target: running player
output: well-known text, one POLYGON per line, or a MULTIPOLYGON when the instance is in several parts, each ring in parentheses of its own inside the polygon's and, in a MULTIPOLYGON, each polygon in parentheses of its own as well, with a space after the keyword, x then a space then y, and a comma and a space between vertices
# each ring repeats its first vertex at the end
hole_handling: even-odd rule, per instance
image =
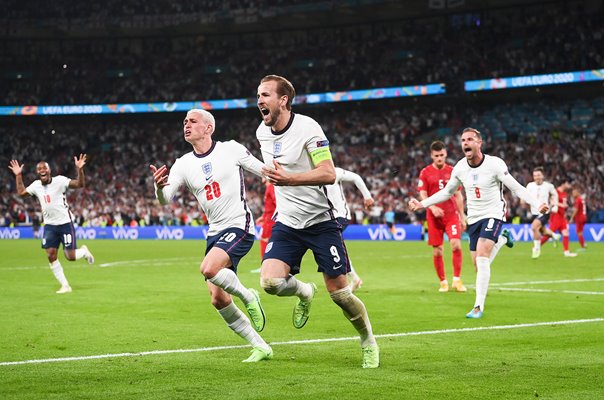
POLYGON ((294 328, 302 328, 308 320, 311 305, 317 290, 316 284, 302 282, 294 276, 299 273, 302 257, 308 249, 312 251, 331 298, 341 309, 360 335, 363 359, 362 368, 377 368, 379 364, 379 351, 364 303, 351 292, 346 275, 349 271, 349 261, 340 226, 337 221, 325 186, 335 183, 336 175, 327 139, 319 124, 312 118, 292 112, 291 105, 295 95, 295 88, 287 79, 276 75, 268 75, 261 80, 257 93, 257 104, 263 120, 256 133, 265 163, 274 166, 274 170, 264 169, 263 172, 274 185, 277 201, 277 220, 265 252, 261 273, 261 285, 267 293, 279 296, 298 296, 293 315, 294 328))
POLYGON ((470 237, 470 248, 472 259, 477 271, 476 280, 476 298, 474 306, 471 311, 466 314, 466 318, 482 318, 485 300, 487 294, 491 271, 490 266, 498 251, 509 239, 500 234, 506 217, 507 207, 502 191, 504 185, 516 195, 543 213, 549 209, 546 203, 538 204, 538 200, 532 197, 528 191, 509 174, 507 166, 503 160, 497 157, 483 154, 481 149, 482 141, 480 132, 473 128, 466 128, 462 131, 461 140, 461 147, 465 157, 456 164, 451 174, 451 178, 445 187, 435 194, 421 201, 413 198, 409 201, 409 208, 413 211, 417 211, 449 199, 456 191, 459 185, 463 186, 467 201, 468 223, 468 233, 470 237))
POLYGON ((49 164, 45 161, 41 161, 37 164, 36 171, 39 178, 27 187, 24 186, 22 175, 24 165, 20 165, 17 160, 10 160, 9 167, 16 177, 16 185, 17 193, 21 196, 35 196, 38 200, 42 210, 44 225, 44 236, 42 240, 42 248, 45 249, 52 273, 62 286, 56 293, 60 294, 71 293, 72 289, 64 273, 63 267, 58 259, 58 247, 63 244, 64 254, 68 261, 73 261, 85 258, 89 264, 94 264, 94 257, 86 245, 77 248, 73 216, 67 203, 66 192, 68 188, 76 189, 85 187, 85 180, 84 167, 86 163, 86 153, 73 158, 78 175, 78 179, 71 179, 61 175, 52 176, 49 164))
MULTIPOLYGON (((538 199, 540 203, 547 203, 551 208, 551 212, 555 213, 557 211, 558 197, 557 192, 554 185, 544 179, 544 171, 543 167, 537 167, 533 169, 533 182, 528 183, 526 188, 533 197, 538 199)), ((540 213, 536 207, 531 206, 530 211, 533 216, 533 220, 531 224, 531 228, 533 235, 532 259, 536 259, 540 256, 542 236, 550 236, 554 241, 554 245, 559 240, 560 236, 547 227, 550 217, 550 213, 540 213)))
POLYGON ((212 139, 215 128, 215 120, 212 114, 202 109, 192 109, 186 115, 183 126, 184 138, 194 150, 177 159, 169 172, 165 164, 159 168, 150 165, 153 174, 156 196, 161 204, 167 204, 182 186, 186 186, 196 197, 208 220, 209 226, 205 256, 200 266, 200 270, 206 280, 212 303, 229 328, 252 345, 251 355, 242 362, 256 362, 272 358, 273 354, 272 350, 259 334, 265 326, 265 317, 257 291, 243 286, 236 274, 239 260, 248 253, 254 242, 254 220, 246 200, 243 171, 244 169, 260 176, 264 164, 253 156, 245 147, 235 141, 221 142, 212 139), (238 297, 245 304, 250 320, 245 316, 233 302, 231 295, 238 297))

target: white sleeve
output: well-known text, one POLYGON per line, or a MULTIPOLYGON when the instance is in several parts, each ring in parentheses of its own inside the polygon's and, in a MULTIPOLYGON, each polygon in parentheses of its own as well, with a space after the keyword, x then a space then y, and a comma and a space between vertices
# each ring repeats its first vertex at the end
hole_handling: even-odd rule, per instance
POLYGON ((553 185, 552 184, 549 193, 552 196, 551 201, 550 208, 551 206, 553 212, 556 212, 558 208, 559 200, 558 192, 557 191, 553 185))
POLYGON ((353 182, 357 188, 362 194, 365 200, 372 198, 372 196, 361 176, 353 172, 346 170, 342 169, 342 174, 339 181, 348 182, 353 182))
POLYGON ((182 185, 184 180, 183 175, 180 170, 181 170, 181 160, 179 157, 175 162, 171 169, 170 169, 168 178, 167 185, 160 189, 158 187, 156 183, 154 183, 156 197, 162 205, 169 203, 182 185))
POLYGON ((262 168, 265 167, 265 164, 251 154, 247 148, 239 143, 231 141, 234 145, 235 150, 237 155, 238 163, 240 165, 247 171, 251 172, 260 177, 263 176, 262 172, 262 168))
POLYGON ((450 178, 445 187, 431 196, 421 201, 422 206, 425 208, 441 203, 447 200, 453 196, 461 183, 461 181, 458 176, 458 170, 454 167, 450 178))
POLYGON ((508 173, 507 167, 502 160, 503 168, 498 168, 497 175, 497 179, 505 185, 513 194, 532 206, 537 209, 538 209, 540 205, 539 200, 532 195, 527 188, 523 186, 513 177, 508 173))

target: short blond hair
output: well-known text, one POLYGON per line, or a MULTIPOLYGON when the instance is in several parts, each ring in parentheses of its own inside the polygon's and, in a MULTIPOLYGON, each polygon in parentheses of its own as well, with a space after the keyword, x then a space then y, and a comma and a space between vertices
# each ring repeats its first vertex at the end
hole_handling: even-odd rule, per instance
POLYGON ((194 108, 195 109, 190 109, 187 113, 188 116, 191 113, 196 113, 200 114, 205 121, 210 125, 212 126, 212 134, 214 131, 216 126, 215 123, 215 119, 213 115, 211 113, 204 109, 200 109, 194 108))

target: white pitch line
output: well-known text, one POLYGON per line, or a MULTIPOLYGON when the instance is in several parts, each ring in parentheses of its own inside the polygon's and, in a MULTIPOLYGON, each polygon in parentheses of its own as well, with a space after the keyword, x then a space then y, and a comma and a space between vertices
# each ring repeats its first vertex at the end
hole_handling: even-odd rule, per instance
POLYGON ((604 292, 584 291, 562 290, 540 289, 518 288, 508 288, 500 287, 496 290, 507 291, 511 291, 532 292, 555 293, 581 294, 592 295, 604 295, 604 292))
POLYGON ((491 283, 489 287, 502 286, 525 285, 534 284, 544 284, 567 283, 589 282, 604 281, 604 278, 588 278, 584 279, 574 279, 560 280, 538 281, 515 282, 497 283, 491 283))
POLYGON ((170 264, 177 261, 188 261, 201 260, 197 257, 176 257, 174 258, 146 259, 132 260, 125 260, 107 263, 103 263, 98 265, 100 267, 130 266, 139 265, 143 265, 154 266, 170 264))
MULTIPOLYGON (((90 360, 99 359, 156 355, 180 353, 189 353, 248 348, 250 345, 232 345, 190 349, 160 350, 131 353, 123 353, 70 357, 0 362, 0 366, 49 363, 56 362, 90 360)), ((532 327, 575 324, 586 323, 603 322, 604 318, 569 320, 521 324, 492 326, 468 328, 461 328, 438 330, 375 335, 378 338, 385 338, 441 334, 496 330, 515 329, 532 327)), ((277 342, 271 342, 270 345, 290 345, 320 343, 343 341, 358 341, 358 337, 349 337, 314 339, 277 342)))

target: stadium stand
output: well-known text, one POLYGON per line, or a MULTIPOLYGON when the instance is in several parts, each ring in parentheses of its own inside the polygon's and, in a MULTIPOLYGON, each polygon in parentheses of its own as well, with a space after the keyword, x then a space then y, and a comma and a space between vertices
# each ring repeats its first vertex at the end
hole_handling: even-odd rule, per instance
MULTIPOLYGON (((402 13, 397 1, 346 1, 351 17, 344 24, 328 23, 317 14, 338 11, 338 2, 304 1, 127 2, 107 1, 101 10, 92 2, 55 1, 50 9, 38 0, 24 5, 13 0, 3 20, 0 66, 1 105, 82 104, 246 98, 254 98, 257 83, 264 73, 281 73, 292 80, 299 94, 409 84, 446 82, 448 95, 440 97, 354 103, 334 106, 299 106, 295 109, 316 118, 330 137, 336 164, 364 175, 379 205, 370 216, 358 209, 353 218, 381 223, 384 206, 394 205, 399 222, 415 221, 416 215, 407 211, 407 197, 414 195, 418 171, 430 161, 427 150, 431 139, 440 138, 448 144, 451 163, 461 157, 455 135, 466 124, 478 128, 486 135, 486 152, 503 157, 516 177, 527 184, 533 166, 544 164, 553 183, 568 174, 586 189, 590 221, 604 221, 604 148, 598 139, 604 130, 604 100, 599 82, 579 89, 558 88, 536 94, 535 90, 473 95, 463 93, 463 80, 539 73, 602 68, 603 12, 601 0, 527 2, 511 7, 504 1, 495 1, 490 9, 469 1, 467 7, 444 12, 402 13), (316 16, 316 22, 268 25, 293 6, 303 22, 316 16), (214 15, 215 21, 195 28, 185 21, 198 21, 201 16, 214 15), (232 24, 218 29, 220 18, 235 18, 232 24), (169 22, 175 29, 164 29, 169 22)), ((26 164, 26 183, 33 181, 35 162, 46 158, 55 172, 73 176, 73 155, 86 152, 89 156, 87 189, 69 194, 80 225, 130 224, 200 224, 205 222, 193 198, 186 193, 169 207, 160 208, 154 199, 148 165, 174 159, 189 149, 181 136, 180 114, 52 117, 0 117, 0 162, 15 158, 26 164)), ((14 193, 14 179, 7 167, 0 170, 0 225, 35 222, 40 219, 36 203, 19 199, 14 193)), ((216 111, 218 140, 237 139, 259 156, 254 134, 259 118, 256 110, 216 111)), ((256 178, 250 177, 248 198, 256 215, 260 215, 263 188, 256 178)), ((510 215, 526 221, 526 211, 509 195, 510 215)), ((351 203, 360 203, 357 192, 350 190, 351 203)))

